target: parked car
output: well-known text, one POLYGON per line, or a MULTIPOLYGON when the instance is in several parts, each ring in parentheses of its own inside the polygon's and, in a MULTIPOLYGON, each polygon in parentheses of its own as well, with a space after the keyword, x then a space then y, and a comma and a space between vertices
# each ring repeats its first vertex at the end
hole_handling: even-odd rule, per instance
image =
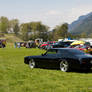
POLYGON ((87 45, 72 45, 67 48, 74 48, 80 50, 81 50, 87 53, 92 54, 92 50, 91 46, 87 45))
POLYGON ((92 56, 88 54, 87 54, 82 51, 76 49, 70 48, 52 48, 54 49, 50 49, 46 51, 47 52, 43 54, 38 56, 27 56, 24 58, 24 62, 25 64, 29 64, 30 68, 40 67, 44 67, 48 68, 46 67, 55 68, 60 68, 61 71, 66 72, 70 71, 72 69, 81 69, 90 70, 92 66, 92 56))
POLYGON ((42 42, 44 43, 40 45, 40 49, 41 48, 46 50, 52 48, 52 45, 54 45, 55 41, 49 41, 47 42, 42 42))
POLYGON ((62 48, 70 46, 70 44, 73 42, 71 41, 59 41, 59 42, 51 46, 54 48, 62 48))
POLYGON ((40 46, 39 48, 44 49, 45 49, 48 44, 47 42, 43 42, 40 46))

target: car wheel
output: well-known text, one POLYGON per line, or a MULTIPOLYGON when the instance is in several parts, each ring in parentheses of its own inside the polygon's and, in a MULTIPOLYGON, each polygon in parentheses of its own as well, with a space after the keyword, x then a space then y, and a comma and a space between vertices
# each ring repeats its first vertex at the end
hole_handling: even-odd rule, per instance
POLYGON ((64 72, 68 72, 70 70, 69 63, 67 60, 62 60, 60 63, 60 70, 64 72))
POLYGON ((29 66, 32 70, 33 67, 34 69, 36 65, 34 60, 32 58, 29 62, 29 66))

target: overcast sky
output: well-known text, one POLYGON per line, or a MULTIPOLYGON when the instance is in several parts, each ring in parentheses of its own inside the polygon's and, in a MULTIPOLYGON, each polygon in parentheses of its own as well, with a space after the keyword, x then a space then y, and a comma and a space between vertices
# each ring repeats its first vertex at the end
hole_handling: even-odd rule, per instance
POLYGON ((92 0, 0 0, 0 16, 5 16, 9 18, 10 19, 18 18, 22 24, 22 22, 25 22, 38 21, 42 21, 42 23, 47 25, 51 27, 52 28, 56 26, 57 25, 61 24, 65 22, 70 23, 77 19, 79 16, 84 15, 90 12, 92 12, 92 0))

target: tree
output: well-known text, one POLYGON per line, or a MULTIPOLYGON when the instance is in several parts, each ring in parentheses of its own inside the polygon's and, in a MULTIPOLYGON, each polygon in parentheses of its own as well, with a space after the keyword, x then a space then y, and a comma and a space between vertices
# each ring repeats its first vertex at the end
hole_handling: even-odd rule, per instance
POLYGON ((9 29, 9 21, 7 17, 2 16, 0 19, 0 32, 5 33, 7 33, 9 29))
POLYGON ((19 20, 18 19, 14 19, 9 21, 9 25, 10 31, 16 34, 17 35, 19 31, 19 20))
POLYGON ((39 38, 43 38, 41 39, 46 40, 48 36, 48 31, 49 27, 45 25, 44 25, 40 22, 31 22, 30 25, 32 34, 30 35, 34 37, 34 39, 39 38))
POLYGON ((82 38, 86 38, 87 36, 88 35, 84 32, 80 34, 81 39, 82 38))
POLYGON ((92 33, 90 33, 88 37, 91 38, 92 38, 92 33))
POLYGON ((17 35, 19 31, 19 25, 17 23, 14 27, 14 33, 17 35))
POLYGON ((28 24, 26 23, 22 24, 20 26, 20 34, 23 40, 27 41, 28 39, 28 24))
POLYGON ((56 26, 53 30, 53 35, 54 33, 53 37, 54 35, 54 40, 56 40, 62 38, 66 38, 68 35, 68 25, 69 24, 65 23, 64 24, 56 26))
POLYGON ((23 39, 26 40, 34 40, 38 38, 42 38, 43 40, 47 40, 48 36, 48 31, 49 27, 45 25, 44 25, 40 22, 31 22, 29 23, 21 24, 20 28, 20 32, 23 39))
POLYGON ((39 23, 38 26, 37 37, 40 38, 41 38, 45 41, 49 40, 48 39, 48 33, 49 27, 45 25, 44 25, 41 23, 39 23))

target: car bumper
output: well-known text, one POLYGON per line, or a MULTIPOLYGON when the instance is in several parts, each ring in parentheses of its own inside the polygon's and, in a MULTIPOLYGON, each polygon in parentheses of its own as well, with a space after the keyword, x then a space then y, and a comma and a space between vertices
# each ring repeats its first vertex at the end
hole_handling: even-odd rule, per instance
POLYGON ((92 60, 90 59, 84 59, 81 64, 80 67, 80 68, 87 69, 92 67, 92 60))

